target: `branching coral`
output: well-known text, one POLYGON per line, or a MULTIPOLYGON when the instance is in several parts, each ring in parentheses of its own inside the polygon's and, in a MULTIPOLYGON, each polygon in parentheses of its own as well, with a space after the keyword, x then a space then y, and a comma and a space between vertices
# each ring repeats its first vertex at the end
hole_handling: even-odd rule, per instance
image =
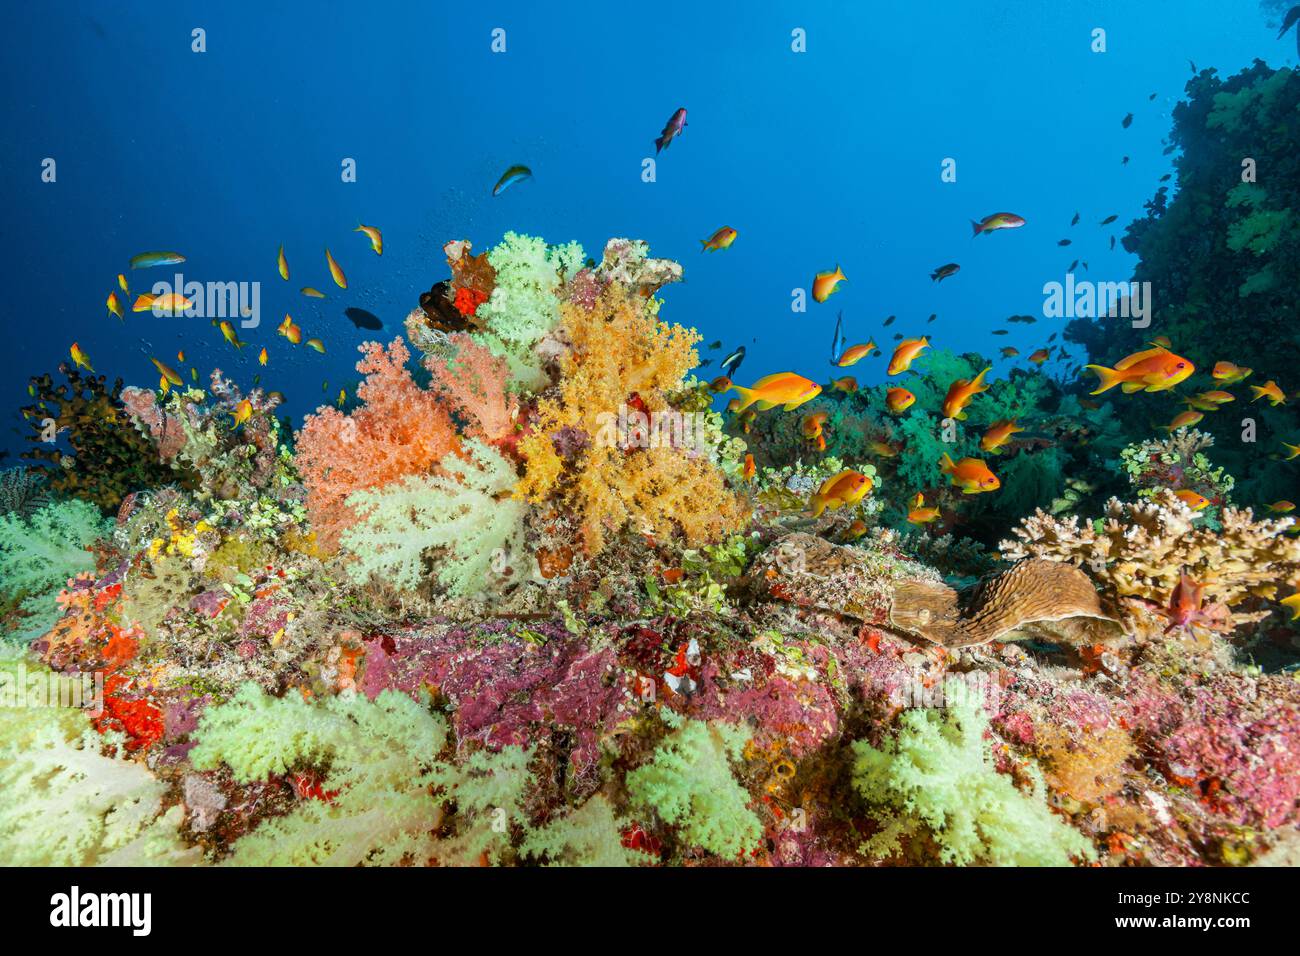
POLYGON ((879 749, 862 740, 854 744, 853 786, 868 802, 883 807, 882 829, 866 843, 866 852, 889 856, 903 852, 904 842, 928 833, 938 845, 938 855, 942 862, 959 865, 971 864, 1053 866, 1069 865, 1072 857, 1090 859, 1095 855, 1089 840, 1054 816, 1047 806, 1041 779, 1035 778, 1034 792, 1028 795, 1017 788, 1010 777, 998 772, 984 738, 990 722, 975 694, 958 690, 948 694, 947 711, 913 710, 902 715, 899 735, 879 749))
POLYGON ((522 525, 526 504, 509 496, 517 478, 514 468, 496 450, 472 438, 464 443, 465 456, 449 455, 441 461, 445 474, 408 477, 373 490, 363 490, 349 497, 346 505, 358 516, 358 522, 342 532, 342 544, 356 559, 347 570, 361 584, 374 572, 399 587, 415 591, 424 577, 423 558, 429 550, 437 550, 437 578, 454 595, 470 595, 507 581, 492 569, 510 564, 505 558, 523 551, 522 525))
POLYGON ((499 441, 512 430, 514 398, 506 391, 508 368, 505 360, 496 356, 466 333, 457 333, 448 338, 448 356, 444 359, 430 354, 424 364, 433 377, 432 387, 442 398, 448 408, 465 421, 465 435, 492 443, 499 441))
POLYGON ((1164 606, 1184 572, 1204 587, 1205 600, 1233 607, 1249 595, 1269 593, 1277 585, 1300 578, 1300 540, 1284 534, 1292 519, 1256 520, 1250 509, 1224 508, 1221 514, 1221 530, 1215 531, 1195 523, 1196 513, 1168 490, 1162 490, 1143 503, 1125 503, 1113 498, 1107 505, 1105 518, 1081 523, 1077 515, 1060 520, 1040 510, 1012 530, 1017 539, 1001 542, 1002 555, 1009 560, 1035 557, 1071 563, 1085 568, 1118 598, 1137 598, 1164 606))
POLYGON ((9 601, 22 600, 21 608, 28 617, 21 623, 19 631, 10 637, 17 640, 28 641, 45 633, 63 612, 54 600, 54 593, 76 574, 95 570, 94 556, 87 550, 106 530, 97 508, 85 502, 74 500, 46 505, 25 519, 17 513, 0 514, 0 596, 9 601))
POLYGON ((621 285, 609 283, 589 309, 573 303, 563 305, 563 331, 571 346, 562 359, 558 394, 539 403, 537 431, 519 444, 528 466, 517 493, 537 502, 558 494, 581 515, 584 544, 592 554, 604 546, 607 535, 630 524, 665 537, 680 529, 689 540, 709 539, 739 526, 745 511, 703 449, 677 446, 672 439, 639 441, 618 423, 640 414, 650 423, 680 416, 667 401, 697 360, 698 333, 657 320, 658 304, 621 285), (563 462, 556 436, 584 435, 586 442, 569 463, 563 462))
POLYGON ((399 337, 386 348, 376 343, 364 343, 357 370, 367 376, 355 391, 363 406, 346 415, 336 409, 323 407, 306 419, 297 441, 296 463, 308 490, 308 509, 319 545, 328 550, 336 549, 341 532, 357 518, 346 502, 349 495, 410 475, 424 475, 458 444, 450 415, 435 393, 418 387, 405 366, 410 354, 399 337))
POLYGON ((729 761, 738 760, 750 735, 746 727, 718 722, 687 721, 665 739, 648 764, 628 773, 627 786, 633 804, 654 810, 664 822, 677 827, 683 840, 689 845, 702 847, 725 858, 734 859, 756 846, 763 830, 757 815, 748 807, 749 795, 733 776, 729 761))

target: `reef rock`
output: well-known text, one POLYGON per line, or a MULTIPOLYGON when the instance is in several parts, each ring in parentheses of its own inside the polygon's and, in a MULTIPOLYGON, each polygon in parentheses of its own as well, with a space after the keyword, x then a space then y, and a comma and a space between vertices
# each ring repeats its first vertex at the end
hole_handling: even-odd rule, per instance
POLYGON ((781 538, 756 558, 750 580, 768 597, 860 620, 912 639, 919 639, 949 647, 965 647, 1001 640, 1042 639, 1074 645, 1088 645, 1123 636, 1117 620, 1104 606, 1087 574, 1072 566, 1046 560, 1026 560, 1001 573, 987 577, 962 593, 947 585, 934 570, 876 548, 839 546, 809 534, 795 533, 781 538))

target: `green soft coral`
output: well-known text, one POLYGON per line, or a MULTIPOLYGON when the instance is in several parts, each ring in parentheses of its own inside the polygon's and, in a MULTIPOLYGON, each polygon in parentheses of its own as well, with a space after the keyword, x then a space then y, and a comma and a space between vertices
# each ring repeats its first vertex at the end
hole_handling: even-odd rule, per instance
POLYGON ((528 505, 509 496, 518 478, 513 467, 495 449, 474 439, 464 442, 466 457, 450 455, 441 462, 444 474, 412 476, 384 486, 355 493, 346 502, 361 519, 342 534, 343 546, 357 558, 349 565, 349 574, 360 584, 376 573, 400 588, 414 590, 425 577, 424 556, 429 549, 438 549, 437 578, 453 595, 469 595, 488 590, 502 578, 492 569, 499 559, 522 551, 523 519, 528 505))
POLYGON ((1070 866, 1072 857, 1091 860, 1096 854, 1088 839, 1055 816, 1047 806, 1042 778, 1033 776, 1034 791, 1028 795, 1017 788, 1009 776, 997 772, 990 748, 983 742, 990 723, 977 696, 953 681, 945 687, 948 710, 910 710, 902 716, 899 735, 879 749, 862 740, 853 744, 852 784, 862 797, 880 809, 877 816, 883 828, 865 843, 864 851, 877 857, 901 854, 905 840, 928 834, 934 839, 942 862, 957 865, 984 864, 995 865, 1070 866))
POLYGON ((106 530, 97 507, 79 500, 70 500, 48 505, 37 510, 27 519, 16 512, 0 515, 0 594, 7 602, 20 601, 21 610, 27 615, 20 623, 16 631, 7 635, 10 640, 30 641, 48 632, 62 612, 54 597, 70 578, 95 569, 95 559, 88 549, 106 530))
POLYGON ((622 830, 628 823, 618 816, 606 796, 598 794, 576 809, 529 833, 521 844, 521 852, 526 856, 543 859, 551 866, 625 867, 639 865, 649 860, 647 854, 625 847, 622 842, 622 830))
POLYGON ((751 734, 745 726, 688 720, 666 738, 647 764, 627 774, 627 789, 633 805, 654 810, 664 822, 676 826, 683 841, 724 857, 735 858, 756 846, 762 835, 762 824, 749 806, 749 794, 734 777, 729 761, 738 760, 751 734))
POLYGON ((296 693, 273 699, 252 683, 243 686, 228 703, 206 709, 196 733, 198 743, 190 754, 193 767, 203 771, 227 764, 238 782, 245 783, 303 768, 327 766, 320 786, 329 799, 305 799, 288 815, 267 820, 235 844, 229 865, 393 865, 405 862, 425 863, 436 854, 433 832, 442 821, 442 803, 431 795, 437 780, 435 758, 447 741, 446 721, 405 695, 385 690, 373 702, 359 695, 335 696, 321 703, 309 703, 296 693))
MULTIPOLYGON (((9 866, 188 865, 201 863, 201 851, 186 847, 177 834, 185 812, 179 804, 164 812, 161 804, 168 788, 141 763, 105 756, 100 748, 121 743, 121 737, 96 733, 84 711, 75 708, 0 706, 0 794, 0 858, 9 866)), ((51 675, 11 658, 0 664, 0 695, 23 692, 27 680, 49 681, 51 675)))

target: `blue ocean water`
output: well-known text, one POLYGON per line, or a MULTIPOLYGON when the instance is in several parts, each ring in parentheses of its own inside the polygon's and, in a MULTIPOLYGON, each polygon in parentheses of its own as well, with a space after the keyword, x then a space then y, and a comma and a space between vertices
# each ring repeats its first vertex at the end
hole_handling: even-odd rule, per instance
MULTIPOLYGON (((6 465, 27 446, 20 407, 29 375, 54 370, 76 340, 99 372, 145 386, 158 381, 149 356, 222 371, 285 393, 294 420, 355 383, 355 345, 367 337, 393 338, 421 292, 447 274, 441 244, 464 237, 483 251, 510 229, 581 244, 596 258, 609 236, 633 236, 686 265, 686 282, 665 290, 664 318, 698 328, 706 341, 749 350, 739 381, 790 368, 824 381, 835 318, 842 309, 850 342, 873 338, 888 352, 896 331, 961 351, 1015 345, 1026 355, 1062 324, 1042 321, 993 338, 1009 314, 1041 314, 1044 282, 1062 281, 1072 259, 1087 260, 1092 279, 1127 280, 1134 260, 1108 241, 1142 210, 1175 158, 1161 152, 1190 64, 1232 74, 1262 56, 1275 66, 1296 61, 1292 38, 1279 41, 1256 0, 1144 0, 1140 3, 1011 1, 994 3, 533 4, 517 3, 40 3, 7 10, 0 55, 0 172, 9 238, 0 264, 7 343, 0 360, 6 465), (261 283, 261 326, 239 331, 250 347, 236 352, 205 319, 108 314, 103 301, 125 271, 136 293, 177 270, 127 270, 131 255, 156 248, 183 252, 185 280, 261 283), (792 291, 838 263, 849 279, 829 301, 792 312, 792 291), (641 178, 655 138, 678 106, 689 110, 686 132, 658 157, 654 182, 641 178), (1026 217, 1027 227, 972 239, 969 221, 1004 209, 1026 217), (327 353, 290 347, 274 330, 287 312, 327 353), (530 165, 535 177, 493 198, 492 184, 513 163, 530 165), (726 224, 740 232, 731 249, 703 255, 698 242, 726 224), (383 332, 358 331, 342 311, 363 307, 384 320, 383 332), (335 289, 325 267, 328 246, 348 275, 349 289, 335 289), (384 230, 382 258, 354 228, 361 221, 384 230), (929 273, 947 261, 961 264, 960 274, 936 285, 929 273), (276 250, 284 245, 292 281, 276 275, 276 250), (1094 28, 1106 30, 1106 52, 1092 52, 1094 28), (956 182, 941 180, 944 159, 956 160, 956 182), (356 182, 341 180, 344 160, 355 160, 356 182), (324 301, 301 296, 303 284, 326 291, 324 301), (55 160, 55 182, 41 179, 45 159, 55 160), (193 30, 202 29, 206 51, 193 52, 193 30), (492 51, 495 29, 504 30, 505 52, 492 51), (806 51, 792 50, 794 30, 806 35, 806 51)), ((884 370, 863 365, 863 385, 884 370)))

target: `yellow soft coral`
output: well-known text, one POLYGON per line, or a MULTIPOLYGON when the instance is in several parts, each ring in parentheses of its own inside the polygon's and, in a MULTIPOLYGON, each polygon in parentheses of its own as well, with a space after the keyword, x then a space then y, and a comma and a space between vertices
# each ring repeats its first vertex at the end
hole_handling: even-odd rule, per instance
POLYGON ((615 281, 603 288, 590 309, 572 301, 562 306, 560 332, 569 347, 561 359, 558 393, 539 402, 536 432, 519 443, 528 465, 515 493, 536 502, 558 495, 581 516, 582 542, 590 554, 603 549, 608 534, 630 526, 647 533, 668 535, 680 530, 689 541, 708 540, 739 526, 745 516, 744 505, 726 486, 720 471, 699 449, 652 441, 650 447, 624 447, 604 439, 619 414, 678 415, 667 400, 699 360, 694 346, 701 338, 695 330, 658 321, 659 302, 615 281), (581 450, 573 451, 567 467, 552 438, 561 432, 580 437, 581 450))

